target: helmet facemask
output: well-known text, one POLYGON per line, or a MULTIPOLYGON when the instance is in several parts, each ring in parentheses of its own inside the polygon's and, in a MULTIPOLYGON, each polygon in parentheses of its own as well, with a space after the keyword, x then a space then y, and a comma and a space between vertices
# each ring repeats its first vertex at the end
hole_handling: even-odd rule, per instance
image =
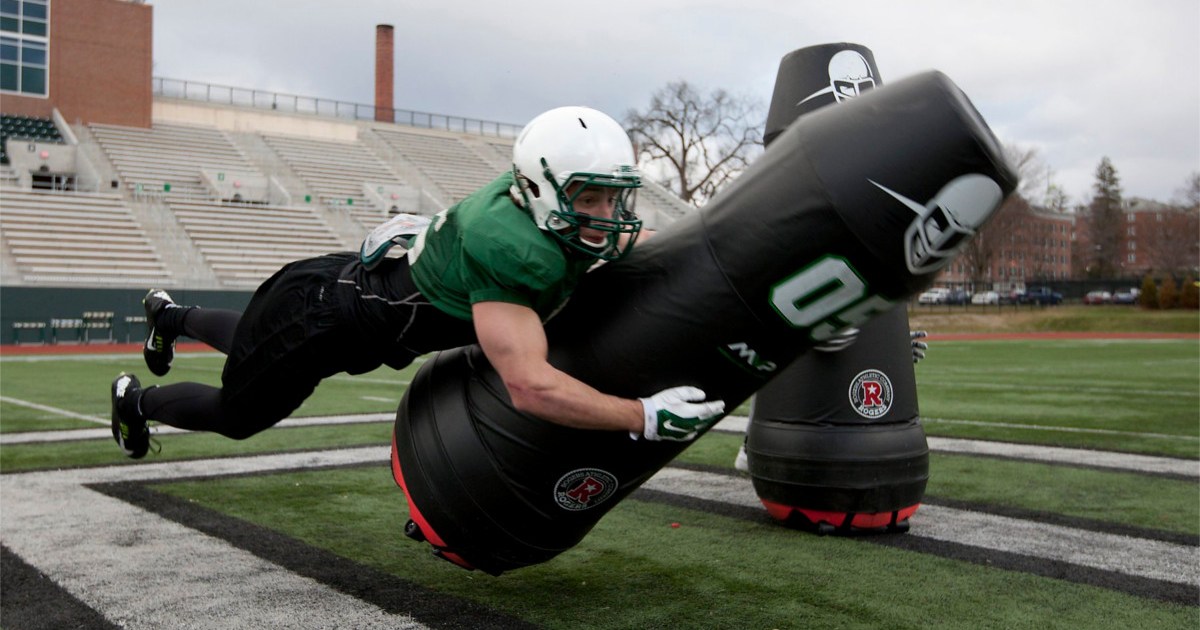
MULTIPOLYGON (((563 178, 556 177, 544 157, 541 161, 544 180, 552 187, 557 208, 549 211, 543 227, 570 251, 608 261, 620 260, 631 250, 643 225, 634 210, 637 190, 642 184, 636 171, 629 167, 615 168, 613 173, 572 173, 563 178), (612 213, 609 217, 596 216, 576 211, 574 205, 577 199, 588 189, 606 193, 615 190, 612 213), (604 233, 604 240, 599 242, 589 241, 582 236, 585 229, 604 233), (629 235, 623 243, 621 235, 629 235)), ((536 184, 526 179, 519 186, 525 206, 531 206, 530 194, 539 197, 541 193, 536 184)))

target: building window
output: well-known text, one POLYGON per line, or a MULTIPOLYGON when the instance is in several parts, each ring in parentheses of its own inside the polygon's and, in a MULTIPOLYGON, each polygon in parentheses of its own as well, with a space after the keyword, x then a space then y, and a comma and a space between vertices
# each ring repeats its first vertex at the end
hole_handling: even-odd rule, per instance
POLYGON ((48 96, 48 77, 49 19, 48 0, 0 0, 0 91, 36 96, 48 96))

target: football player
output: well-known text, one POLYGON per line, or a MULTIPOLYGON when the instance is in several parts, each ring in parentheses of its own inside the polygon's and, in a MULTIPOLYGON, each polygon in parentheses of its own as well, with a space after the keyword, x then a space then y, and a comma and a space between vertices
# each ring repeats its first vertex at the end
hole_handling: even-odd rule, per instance
POLYGON ((143 354, 151 372, 162 377, 171 367, 176 337, 187 334, 227 354, 220 388, 189 382, 144 388, 133 374, 121 374, 111 386, 113 436, 129 458, 143 458, 149 447, 148 419, 186 430, 214 432, 235 439, 246 439, 291 415, 323 379, 338 373, 362 374, 385 364, 399 370, 427 352, 478 343, 504 382, 515 408, 545 420, 582 429, 618 430, 649 439, 690 440, 723 414, 723 401, 705 401, 705 392, 693 387, 670 388, 643 399, 626 399, 605 394, 549 365, 543 323, 563 305, 590 266, 624 257, 643 230, 632 201, 641 183, 629 137, 614 119, 589 107, 562 107, 540 114, 524 128, 514 143, 512 169, 436 217, 408 246, 405 257, 382 257, 377 250, 323 256, 289 263, 258 288, 244 312, 179 306, 162 290, 151 290, 144 301, 149 331, 143 354))

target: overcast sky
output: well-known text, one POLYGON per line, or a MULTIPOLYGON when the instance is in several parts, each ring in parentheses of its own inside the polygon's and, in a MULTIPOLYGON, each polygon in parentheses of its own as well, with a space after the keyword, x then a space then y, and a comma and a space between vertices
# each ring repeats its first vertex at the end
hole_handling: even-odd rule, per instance
POLYGON ((854 42, 872 49, 884 84, 933 68, 945 73, 969 95, 1002 142, 1036 150, 1073 202, 1090 196, 1097 164, 1107 155, 1116 167, 1125 195, 1171 201, 1190 173, 1200 171, 1200 3, 1195 0, 1009 0, 1005 2, 942 1, 642 0, 599 2, 560 0, 489 2, 474 0, 361 0, 341 2, 302 0, 154 0, 154 76, 253 88, 367 104, 373 103, 375 26, 383 23, 395 26, 395 103, 396 108, 522 124, 545 109, 566 104, 590 105, 621 119, 628 110, 646 108, 653 93, 670 81, 685 80, 706 91, 719 88, 762 102, 768 104, 780 58, 797 48, 832 42, 854 42))

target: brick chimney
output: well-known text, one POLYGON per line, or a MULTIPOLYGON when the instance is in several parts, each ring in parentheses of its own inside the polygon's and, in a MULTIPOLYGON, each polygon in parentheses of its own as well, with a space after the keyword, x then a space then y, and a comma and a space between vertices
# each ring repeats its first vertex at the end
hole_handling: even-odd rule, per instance
POLYGON ((393 70, 394 52, 394 30, 392 25, 380 24, 376 26, 375 92, 375 121, 394 122, 393 96, 394 88, 394 74, 393 70))

